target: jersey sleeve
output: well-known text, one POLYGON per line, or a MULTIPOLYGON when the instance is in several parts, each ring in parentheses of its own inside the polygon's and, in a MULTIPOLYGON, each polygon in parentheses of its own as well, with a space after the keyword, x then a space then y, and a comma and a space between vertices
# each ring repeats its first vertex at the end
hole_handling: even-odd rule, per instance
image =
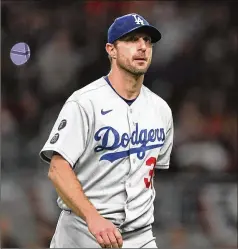
POLYGON ((158 158, 156 164, 155 168, 162 169, 167 169, 169 168, 170 158, 171 153, 173 144, 174 133, 174 129, 173 122, 172 112, 170 111, 171 114, 169 120, 166 131, 165 137, 165 141, 163 147, 162 147, 158 158))
POLYGON ((68 161, 72 168, 84 151, 86 146, 88 130, 89 129, 86 112, 80 105, 77 101, 67 101, 64 105, 60 112, 56 121, 46 142, 39 155, 42 160, 48 163, 50 163, 53 153, 56 152, 60 154, 64 159, 68 161))

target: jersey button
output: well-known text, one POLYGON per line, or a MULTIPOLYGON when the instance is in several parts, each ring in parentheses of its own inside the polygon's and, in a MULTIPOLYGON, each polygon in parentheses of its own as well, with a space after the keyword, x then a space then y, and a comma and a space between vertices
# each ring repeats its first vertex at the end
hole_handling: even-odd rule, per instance
POLYGON ((136 160, 137 159, 133 159, 133 163, 135 164, 136 160))
POLYGON ((131 183, 126 183, 127 187, 131 187, 131 183))
POLYGON ((130 111, 131 114, 133 112, 131 108, 130 111))

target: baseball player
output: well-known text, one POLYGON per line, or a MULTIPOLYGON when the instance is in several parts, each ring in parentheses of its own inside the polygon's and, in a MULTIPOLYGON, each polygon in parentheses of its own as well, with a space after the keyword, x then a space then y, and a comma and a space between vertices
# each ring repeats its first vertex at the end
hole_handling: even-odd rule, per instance
POLYGON ((152 45, 161 39, 161 33, 138 14, 129 14, 117 18, 108 29, 108 41, 105 47, 111 62, 111 69, 108 75, 100 78, 72 94, 67 100, 62 108, 46 143, 40 153, 41 158, 50 164, 48 176, 54 185, 59 196, 57 203, 62 210, 50 247, 55 248, 61 247, 80 248, 157 248, 152 230, 155 193, 153 182, 154 168, 168 169, 173 140, 173 125, 171 109, 166 102, 143 85, 144 75, 151 64, 152 52, 152 45))

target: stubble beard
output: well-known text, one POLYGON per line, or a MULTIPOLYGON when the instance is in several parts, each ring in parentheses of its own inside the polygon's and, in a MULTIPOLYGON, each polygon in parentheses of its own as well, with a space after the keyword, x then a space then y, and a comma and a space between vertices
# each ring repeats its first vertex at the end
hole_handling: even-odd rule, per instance
POLYGON ((131 65, 130 64, 129 62, 125 63, 124 63, 119 60, 117 60, 117 63, 118 67, 133 75, 134 76, 138 77, 139 76, 144 75, 147 71, 149 67, 149 64, 146 68, 140 69, 135 67, 131 65))

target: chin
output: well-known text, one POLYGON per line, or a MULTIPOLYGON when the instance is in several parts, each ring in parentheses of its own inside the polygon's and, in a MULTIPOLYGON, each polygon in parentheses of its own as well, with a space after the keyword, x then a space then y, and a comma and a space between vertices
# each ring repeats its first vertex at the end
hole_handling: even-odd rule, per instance
POLYGON ((148 68, 148 66, 136 66, 128 65, 126 66, 121 66, 121 68, 122 68, 126 71, 132 74, 133 75, 138 76, 143 75, 147 72, 148 68))
POLYGON ((139 76, 140 75, 144 75, 147 71, 147 69, 136 69, 132 71, 132 74, 139 76))
POLYGON ((144 74, 147 72, 148 68, 149 67, 138 67, 134 69, 134 71, 139 73, 144 74))
POLYGON ((140 73, 141 73, 145 74, 147 71, 149 67, 148 65, 141 65, 139 66, 137 65, 133 67, 133 71, 140 73))

